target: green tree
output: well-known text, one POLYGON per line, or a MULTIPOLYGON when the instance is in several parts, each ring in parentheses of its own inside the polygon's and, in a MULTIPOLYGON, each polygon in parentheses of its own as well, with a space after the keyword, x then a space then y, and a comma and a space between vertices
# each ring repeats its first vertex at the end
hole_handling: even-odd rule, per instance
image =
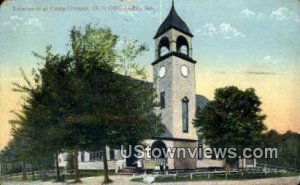
POLYGON ((263 147, 268 148, 276 148, 277 150, 277 158, 260 159, 259 162, 273 166, 277 166, 284 167, 288 169, 300 169, 300 138, 300 134, 295 132, 289 131, 283 134, 278 133, 276 130, 270 130, 264 134, 263 141, 263 147))
POLYGON ((129 76, 134 77, 132 76, 138 77, 142 77, 144 80, 146 77, 146 73, 144 68, 137 64, 135 60, 138 56, 143 54, 143 52, 148 51, 148 47, 145 43, 141 44, 138 43, 138 41, 124 40, 126 41, 121 41, 119 42, 124 44, 122 45, 120 44, 121 49, 119 50, 118 51, 117 60, 118 58, 118 73, 122 74, 125 76, 129 76))
POLYGON ((278 147, 280 144, 282 140, 282 135, 275 130, 273 129, 270 130, 263 134, 263 147, 270 147, 270 148, 274 147, 278 147))
MULTIPOLYGON (((28 146, 26 146, 26 142, 23 138, 19 137, 14 137, 14 139, 10 140, 8 144, 4 150, 2 156, 5 156, 4 162, 10 162, 19 163, 22 173, 22 179, 25 180, 27 179, 26 166, 29 160, 28 153, 29 155, 28 150, 24 149, 28 146)), ((12 172, 19 172, 18 170, 12 169, 12 172)))
MULTIPOLYGON (((230 87, 220 88, 216 90, 214 100, 209 102, 202 110, 198 109, 196 112, 196 119, 194 120, 194 124, 198 129, 204 139, 209 146, 215 148, 237 148, 237 154, 240 155, 243 148, 250 147, 250 148, 260 146, 263 132, 266 128, 263 122, 266 116, 261 113, 260 107, 261 103, 254 89, 250 88, 243 91, 231 85, 230 87)), ((227 165, 232 165, 236 160, 229 159, 227 154, 226 159, 227 165)))
MULTIPOLYGON (((96 81, 86 80, 92 82, 89 89, 93 92, 94 97, 91 101, 94 106, 93 114, 88 118, 90 123, 92 123, 89 131, 88 140, 94 148, 100 147, 102 148, 105 177, 104 183, 108 183, 112 181, 108 179, 108 171, 106 155, 106 146, 115 147, 120 147, 120 145, 126 145, 140 142, 145 139, 161 133, 163 129, 163 127, 160 121, 160 117, 154 113, 154 109, 157 105, 155 102, 155 94, 152 88, 148 86, 145 82, 136 80, 113 73, 101 72, 99 71, 94 74, 103 74, 96 81)), ((90 78, 94 79, 93 74, 90 78)))
POLYGON ((150 137, 161 132, 163 127, 160 121, 160 117, 154 113, 154 107, 156 107, 154 90, 144 82, 135 80, 130 77, 135 76, 144 76, 144 70, 134 61, 142 52, 148 50, 145 45, 139 45, 136 41, 132 42, 127 42, 121 52, 117 53, 115 48, 116 46, 117 37, 111 34, 110 30, 104 29, 97 29, 87 25, 85 32, 74 28, 71 33, 72 50, 75 58, 76 70, 81 72, 75 78, 80 81, 82 86, 80 90, 80 109, 76 108, 74 109, 80 112, 76 114, 76 120, 84 122, 86 127, 80 131, 85 132, 84 137, 85 145, 81 148, 94 149, 101 148, 103 153, 104 173, 104 183, 112 182, 108 176, 108 169, 106 151, 106 146, 114 147, 118 147, 123 144, 128 144, 133 141, 137 142, 150 137), (118 72, 124 75, 117 74, 118 72), (97 40, 95 44, 95 37, 97 40))
POLYGON ((279 166, 282 166, 293 169, 300 169, 300 134, 290 131, 288 131, 282 135, 282 141, 279 146, 279 151, 278 162, 279 166))
MULTIPOLYGON (((24 120, 18 120, 14 121, 20 129, 24 130, 23 134, 26 133, 27 137, 36 142, 36 144, 47 148, 43 151, 55 153, 57 158, 58 153, 64 149, 73 151, 74 171, 75 182, 80 182, 77 157, 79 148, 86 148, 85 141, 83 136, 88 133, 86 132, 88 124, 85 118, 91 114, 89 105, 85 101, 88 95, 86 89, 85 77, 94 67, 109 71, 113 71, 116 67, 116 55, 114 49, 117 40, 117 36, 113 35, 109 29, 95 28, 88 24, 83 32, 74 27, 71 31, 70 37, 71 52, 61 55, 52 53, 50 46, 46 48, 46 56, 35 53, 33 54, 43 61, 43 65, 35 76, 35 82, 34 86, 24 75, 26 86, 15 83, 15 90, 27 93, 28 97, 25 100, 25 106, 23 106, 22 115, 24 112, 24 120)), ((57 176, 59 180, 59 169, 57 164, 57 176)))
MULTIPOLYGON (((279 150, 281 149, 279 148, 282 142, 282 134, 278 133, 276 130, 272 129, 263 134, 262 144, 262 148, 276 148, 277 150, 277 152, 281 153, 279 150)), ((272 165, 279 165, 278 160, 279 159, 271 158, 261 158, 263 159, 258 159, 257 163, 272 165)), ((281 161, 280 162, 281 164, 281 161)))
MULTIPOLYGON (((91 126, 90 116, 91 118, 94 113, 93 109, 95 105, 95 94, 92 94, 90 83, 95 84, 98 78, 102 78, 101 73, 95 74, 95 69, 106 71, 115 71, 116 65, 116 54, 115 47, 118 37, 112 33, 110 29, 98 28, 88 25, 87 25, 83 31, 74 27, 71 31, 71 44, 72 49, 70 53, 71 58, 69 67, 66 69, 70 69, 70 77, 66 85, 60 86, 61 89, 64 93, 65 108, 67 111, 64 116, 68 130, 69 141, 68 146, 73 148, 75 182, 80 182, 78 166, 78 150, 80 149, 91 148, 84 138, 90 134, 88 131, 91 126), (88 79, 86 78, 92 74, 94 74, 94 79, 88 79)), ((61 79, 63 84, 67 79, 61 79)))
MULTIPOLYGON (((58 163, 58 155, 62 150, 64 146, 63 143, 65 136, 64 132, 65 132, 62 122, 62 110, 60 104, 52 102, 57 102, 58 92, 53 90, 52 86, 53 77, 56 75, 57 69, 60 69, 61 65, 57 65, 60 61, 65 59, 57 55, 55 56, 50 53, 51 47, 46 48, 47 58, 44 58, 37 54, 34 54, 38 57, 46 60, 44 68, 40 68, 38 72, 34 72, 34 83, 30 82, 23 72, 22 73, 26 84, 24 85, 17 83, 13 83, 15 87, 14 90, 19 92, 26 93, 27 95, 22 106, 22 111, 19 113, 15 112, 18 119, 10 120, 13 125, 13 133, 26 139, 31 154, 36 154, 35 159, 31 160, 34 162, 39 160, 42 161, 50 155, 55 156, 57 180, 60 181, 60 175, 58 163)), ((45 170, 46 166, 43 166, 43 170, 45 170)), ((44 161, 39 163, 44 164, 44 161)))
MULTIPOLYGON (((29 144, 35 147, 43 144, 44 151, 58 154, 64 150, 73 151, 74 182, 80 182, 77 157, 79 150, 90 150, 101 147, 103 151, 103 160, 105 172, 105 184, 111 181, 108 177, 108 170, 106 154, 106 146, 116 147, 121 145, 140 141, 162 132, 163 128, 159 116, 154 113, 155 101, 155 92, 148 83, 130 78, 134 75, 142 75, 144 71, 133 61, 147 48, 134 42, 128 46, 125 53, 118 55, 115 49, 118 37, 112 33, 110 29, 99 28, 87 25, 84 30, 75 27, 71 30, 70 39, 71 51, 66 54, 52 54, 51 47, 47 47, 45 56, 35 53, 44 63, 35 76, 35 85, 32 85, 26 77, 27 86, 16 84, 18 90, 27 92, 28 97, 22 111, 24 119, 16 121, 19 126, 17 130, 21 129, 23 135, 30 140, 29 144), (120 63, 120 58, 131 64, 125 66, 120 63), (124 75, 123 71, 131 71, 124 75)), ((59 172, 57 168, 58 177, 59 172)))

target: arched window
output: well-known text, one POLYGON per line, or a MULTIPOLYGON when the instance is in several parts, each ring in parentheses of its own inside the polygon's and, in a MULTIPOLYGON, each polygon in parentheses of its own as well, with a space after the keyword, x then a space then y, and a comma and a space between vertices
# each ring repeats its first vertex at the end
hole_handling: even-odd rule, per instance
POLYGON ((160 93, 160 103, 161 109, 165 108, 165 92, 164 91, 160 93))
POLYGON ((189 121, 188 116, 189 118, 188 110, 189 112, 188 107, 189 99, 186 97, 185 96, 182 100, 182 130, 184 133, 188 133, 188 128, 189 130, 188 123, 189 121))
MULTIPOLYGON (((197 145, 198 150, 203 151, 203 140, 202 135, 203 134, 199 133, 197 135, 198 138, 197 145)), ((202 153, 198 153, 198 159, 203 159, 203 153, 201 152, 202 153)))
POLYGON ((159 50, 159 55, 160 57, 166 55, 168 52, 169 54, 170 49, 170 45, 169 40, 167 37, 163 37, 160 41, 158 48, 159 50))
POLYGON ((176 41, 177 51, 177 52, 187 55, 189 55, 189 46, 187 41, 183 36, 179 36, 176 41))

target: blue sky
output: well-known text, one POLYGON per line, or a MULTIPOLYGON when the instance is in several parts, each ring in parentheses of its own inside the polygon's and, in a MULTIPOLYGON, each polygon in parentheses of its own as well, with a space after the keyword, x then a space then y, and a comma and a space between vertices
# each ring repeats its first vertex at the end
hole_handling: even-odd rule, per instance
MULTIPOLYGON (((239 0, 221 1, 208 0, 194 1, 177 1, 175 3, 177 11, 189 26, 194 35, 194 58, 203 61, 209 61, 209 65, 217 64, 227 68, 238 65, 243 65, 247 66, 261 62, 279 63, 283 60, 288 60, 292 64, 296 64, 297 52, 300 48, 300 42, 297 38, 300 28, 299 1, 295 0, 253 0, 243 1, 239 0)), ((136 39, 142 42, 146 42, 152 48, 153 42, 152 38, 160 23, 168 13, 171 2, 166 0, 153 0, 149 1, 143 0, 117 0, 111 1, 107 0, 73 1, 34 1, 28 0, 24 1, 16 0, 1 9, 0 13, 1 31, 0 29, 1 47, 6 49, 0 51, 1 59, 6 64, 15 66, 22 63, 36 64, 35 59, 30 56, 31 50, 41 52, 46 44, 51 44, 57 52, 63 52, 67 50, 66 44, 69 40, 68 33, 72 26, 83 26, 89 23, 97 23, 101 26, 107 26, 124 39, 136 39), (93 11, 93 6, 104 6, 108 7, 112 5, 132 5, 144 7, 149 6, 155 10, 129 11, 93 11), (91 11, 76 11, 68 10, 62 11, 14 11, 12 7, 25 7, 29 8, 38 7, 68 8, 68 6, 84 7, 88 6, 91 11), (18 43, 27 43, 25 47, 18 43), (31 61, 19 61, 20 58, 31 61)), ((140 61, 149 67, 153 57, 153 49, 140 61)), ((268 67, 269 71, 276 70, 268 67)))
MULTIPOLYGON (((175 7, 178 13, 185 21, 194 35, 193 42, 193 58, 198 61, 196 69, 197 75, 197 92, 213 99, 213 93, 216 88, 228 85, 236 85, 241 88, 254 87, 263 102, 263 110, 268 116, 266 121, 269 127, 278 129, 282 131, 293 129, 299 131, 300 114, 300 107, 296 102, 300 102, 300 82, 299 78, 300 66, 300 1, 294 0, 175 0, 175 7)), ((47 1, 19 0, 11 0, 0 8, 0 72, 1 98, 0 107, 2 111, 0 116, 1 122, 0 127, 8 128, 7 120, 11 118, 9 111, 18 108, 19 96, 11 91, 11 82, 21 80, 19 68, 23 68, 29 75, 32 68, 37 66, 39 60, 33 57, 32 50, 42 54, 47 44, 52 45, 55 52, 64 53, 68 51, 69 33, 72 26, 84 26, 89 23, 96 23, 100 26, 108 27, 123 40, 137 40, 141 42, 146 42, 151 50, 138 59, 139 63, 147 68, 150 81, 152 70, 151 63, 154 59, 154 42, 153 38, 160 24, 168 14, 171 4, 171 0, 71 0, 51 0, 47 1), (139 11, 110 10, 110 8, 115 5, 126 6, 138 6, 143 9, 139 11), (25 11, 21 8, 35 8, 35 11, 25 11), (102 8, 102 10, 94 10, 95 7, 102 8), (82 7, 83 11, 75 10, 82 7), (43 11, 43 7, 49 10, 43 11)))

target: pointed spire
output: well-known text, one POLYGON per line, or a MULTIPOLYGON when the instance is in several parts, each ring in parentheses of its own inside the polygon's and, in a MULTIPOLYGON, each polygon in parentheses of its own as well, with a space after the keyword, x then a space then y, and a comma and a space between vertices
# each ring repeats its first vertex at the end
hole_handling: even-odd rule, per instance
POLYGON ((170 11, 168 15, 161 25, 160 26, 154 38, 155 39, 162 34, 172 28, 177 29, 177 30, 182 32, 192 37, 194 37, 193 36, 185 22, 183 21, 177 13, 174 6, 174 0, 172 0, 172 6, 170 11))

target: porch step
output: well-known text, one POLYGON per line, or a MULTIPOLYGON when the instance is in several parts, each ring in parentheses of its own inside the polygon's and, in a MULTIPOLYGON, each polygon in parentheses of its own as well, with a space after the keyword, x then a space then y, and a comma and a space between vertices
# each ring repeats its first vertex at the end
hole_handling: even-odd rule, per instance
POLYGON ((127 167, 125 168, 124 168, 120 170, 119 170, 117 174, 120 175, 133 175, 134 173, 134 167, 127 167))

